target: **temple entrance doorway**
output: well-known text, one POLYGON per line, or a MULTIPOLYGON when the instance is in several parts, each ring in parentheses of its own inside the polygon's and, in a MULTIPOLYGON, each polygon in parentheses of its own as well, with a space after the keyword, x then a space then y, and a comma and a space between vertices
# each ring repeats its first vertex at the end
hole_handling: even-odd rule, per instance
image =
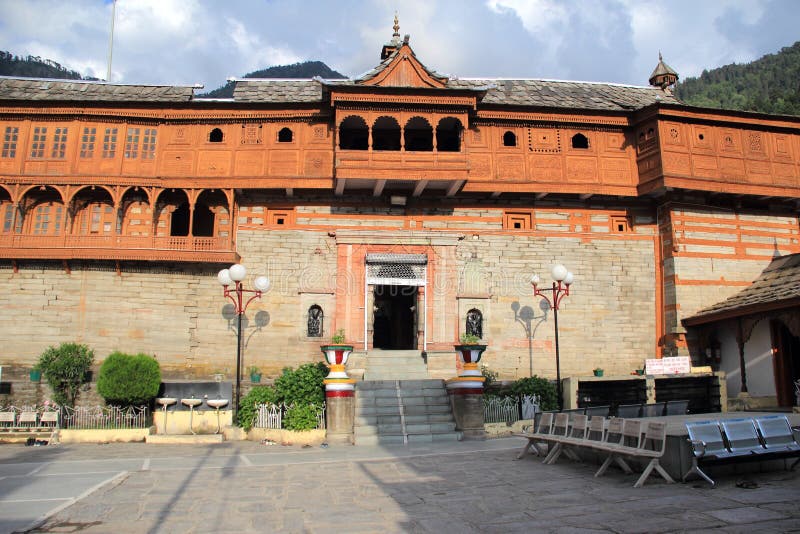
POLYGON ((386 350, 417 350, 417 311, 418 287, 407 285, 375 285, 373 291, 373 347, 386 350))
POLYGON ((772 331, 773 357, 777 403, 780 407, 790 407, 795 405, 797 401, 795 386, 796 381, 800 381, 800 339, 796 336, 780 321, 772 321, 771 326, 772 331))

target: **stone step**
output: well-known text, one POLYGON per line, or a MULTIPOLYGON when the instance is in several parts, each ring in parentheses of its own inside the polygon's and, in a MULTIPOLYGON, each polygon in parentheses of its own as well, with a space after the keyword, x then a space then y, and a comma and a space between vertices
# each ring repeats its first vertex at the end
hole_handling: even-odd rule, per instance
POLYGON ((456 426, 455 422, 449 422, 447 423, 436 423, 432 424, 428 423, 420 424, 406 424, 406 432, 409 434, 419 434, 446 433, 455 431, 456 426))

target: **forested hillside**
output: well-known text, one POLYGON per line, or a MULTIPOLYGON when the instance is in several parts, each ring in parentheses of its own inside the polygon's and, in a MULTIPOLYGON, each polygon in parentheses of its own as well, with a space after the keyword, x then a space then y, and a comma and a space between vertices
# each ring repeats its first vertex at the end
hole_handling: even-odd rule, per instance
POLYGON ((73 70, 70 70, 53 61, 35 56, 30 56, 22 57, 16 56, 6 51, 0 51, 0 75, 11 76, 45 78, 76 79, 82 79, 81 74, 73 70))
MULTIPOLYGON (((341 79, 347 77, 340 73, 329 68, 325 63, 318 61, 307 61, 290 65, 269 67, 269 68, 248 73, 243 76, 245 78, 310 78, 317 76, 328 79, 341 79)), ((231 98, 233 95, 233 82, 227 82, 226 85, 211 91, 198 95, 201 98, 231 98)))
POLYGON ((733 64, 710 70, 704 70, 699 78, 688 78, 676 85, 676 96, 688 104, 704 107, 764 112, 768 113, 800 115, 800 41, 790 47, 786 47, 776 54, 770 54, 750 63, 744 64, 733 64))

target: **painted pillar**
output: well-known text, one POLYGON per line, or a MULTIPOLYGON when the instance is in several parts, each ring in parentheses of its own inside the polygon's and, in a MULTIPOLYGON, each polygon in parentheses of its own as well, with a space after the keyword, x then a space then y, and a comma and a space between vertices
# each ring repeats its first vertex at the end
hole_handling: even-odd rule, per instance
POLYGON ((482 354, 486 350, 486 345, 479 345, 456 345, 455 348, 464 364, 463 370, 459 376, 447 380, 447 389, 456 424, 456 429, 462 432, 465 439, 485 439, 483 396, 485 379, 478 368, 478 363, 482 354))
POLYGON ((326 435, 328 443, 341 443, 354 444, 354 385, 355 381, 348 376, 345 370, 345 366, 353 347, 349 345, 325 345, 321 347, 330 371, 324 381, 326 392, 326 412, 327 416, 326 429, 326 435))

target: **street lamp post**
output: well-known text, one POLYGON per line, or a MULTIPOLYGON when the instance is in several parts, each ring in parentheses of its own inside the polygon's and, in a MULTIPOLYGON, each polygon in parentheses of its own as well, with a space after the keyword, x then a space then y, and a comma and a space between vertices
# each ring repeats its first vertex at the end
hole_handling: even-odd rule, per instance
POLYGON ((563 392, 560 371, 559 339, 558 332, 558 311, 561 301, 564 297, 569 295, 569 289, 574 279, 574 275, 561 264, 557 264, 552 267, 551 274, 553 279, 552 288, 548 288, 541 290, 538 286, 540 279, 538 275, 533 275, 530 280, 534 290, 534 296, 539 296, 545 299, 553 311, 554 321, 557 385, 557 397, 559 411, 563 410, 563 392), (544 293, 552 291, 552 298, 544 293))
POLYGON ((261 297, 263 292, 267 291, 270 285, 269 279, 264 276, 257 277, 254 281, 255 289, 245 289, 242 283, 246 275, 246 268, 240 264, 234 264, 230 268, 219 271, 217 278, 219 282, 223 287, 223 296, 230 299, 234 306, 237 317, 237 344, 235 397, 233 419, 236 423, 240 406, 241 363, 242 343, 242 318, 249 304, 254 300, 261 297), (253 294, 249 299, 244 300, 245 294, 253 294), (231 284, 235 285, 233 289, 228 289, 231 284))

